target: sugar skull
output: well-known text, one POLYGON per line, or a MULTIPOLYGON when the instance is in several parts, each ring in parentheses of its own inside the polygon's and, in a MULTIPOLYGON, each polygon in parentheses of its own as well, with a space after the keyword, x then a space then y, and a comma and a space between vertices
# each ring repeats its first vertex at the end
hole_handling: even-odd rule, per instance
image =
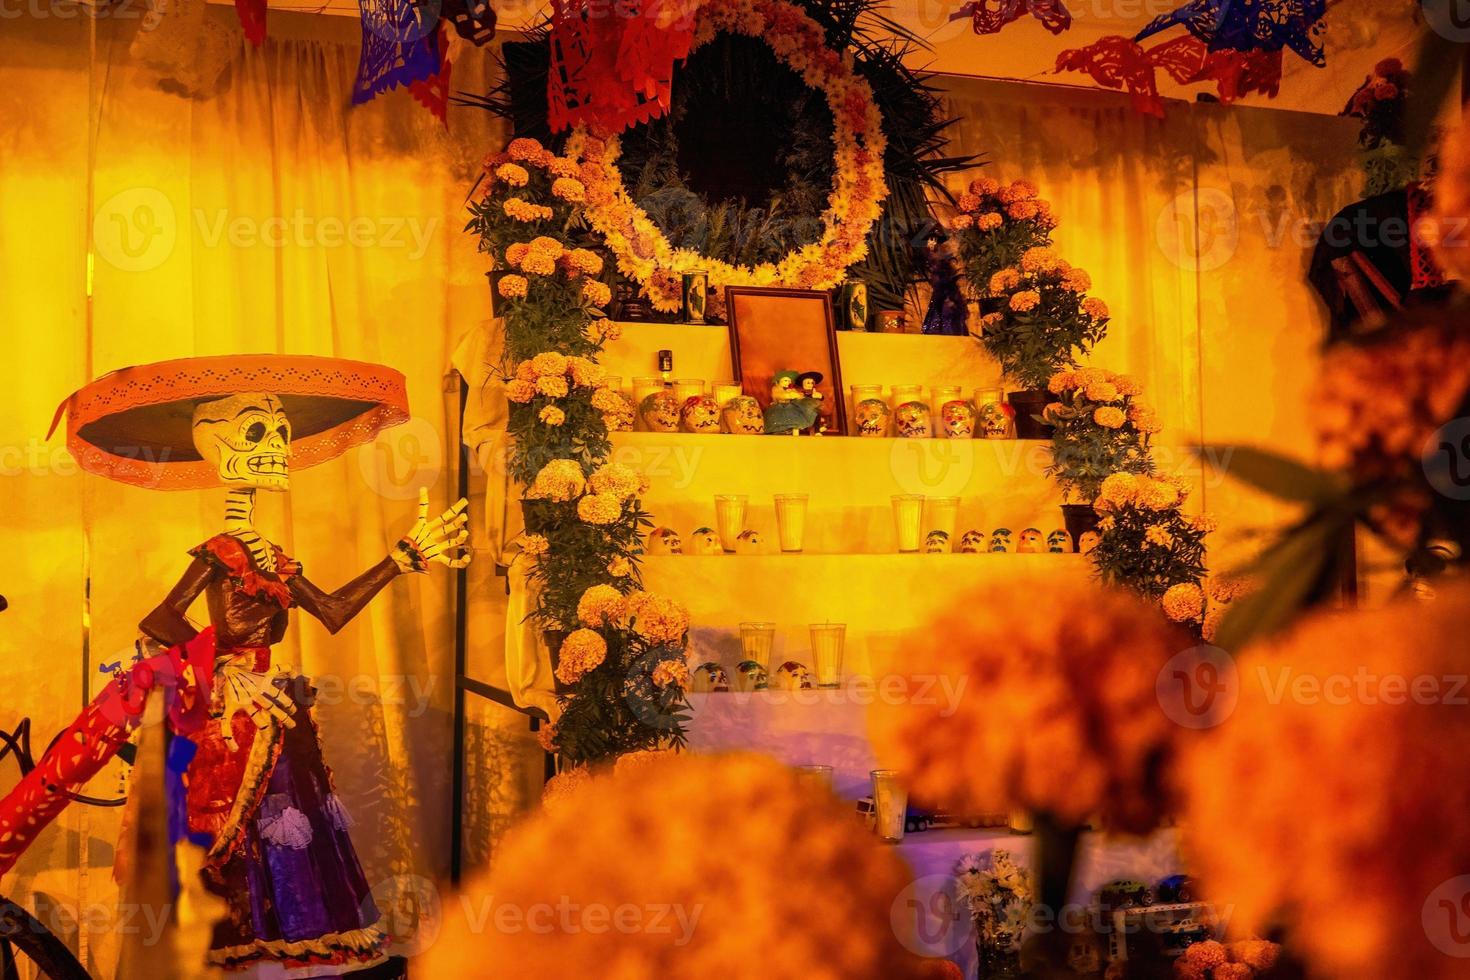
POLYGON ((929 438, 932 433, 932 414, 928 406, 922 402, 914 401, 899 405, 894 414, 896 430, 899 436, 905 438, 929 438))
POLYGON ((1008 528, 998 528, 993 533, 990 540, 989 551, 993 553, 1009 553, 1013 550, 1012 533, 1008 528))
POLYGON ((728 677, 723 667, 715 662, 705 662, 696 668, 691 679, 690 690, 695 693, 706 693, 725 692, 729 690, 728 677))
POLYGON ((1005 405, 996 400, 983 402, 979 407, 978 416, 978 423, 982 435, 988 439, 1005 439, 1011 437, 1012 417, 1007 413, 1005 405))
POLYGON ((775 675, 774 688, 781 690, 808 690, 814 688, 814 682, 807 667, 802 663, 795 661, 787 661, 779 667, 775 675))
POLYGON ((891 412, 887 403, 881 399, 871 398, 860 401, 855 407, 855 416, 858 435, 862 437, 882 437, 888 434, 891 412))
POLYGON ((976 553, 981 553, 987 550, 987 538, 983 531, 971 530, 964 533, 960 539, 958 549, 959 553, 971 554, 976 553))
POLYGON ((946 531, 936 529, 929 532, 926 537, 923 551, 928 554, 939 554, 950 553, 950 535, 946 531))
POLYGON ((726 431, 733 434, 759 435, 764 433, 764 417, 759 403, 753 396, 741 395, 729 400, 722 409, 723 424, 726 431))
POLYGON ((720 407, 712 396, 703 395, 687 399, 682 410, 682 423, 684 431, 699 434, 713 434, 720 432, 721 420, 720 407))
POLYGON ((764 547, 763 538, 759 532, 753 529, 746 529, 739 534, 736 541, 736 555, 758 555, 763 553, 764 547))
POLYGON ((1077 551, 1081 554, 1088 554, 1094 550, 1100 542, 1100 535, 1095 531, 1090 530, 1084 532, 1079 536, 1077 544, 1077 551))
POLYGON ((697 556, 722 555, 723 551, 719 537, 715 530, 706 526, 695 529, 692 533, 689 542, 688 554, 697 556))
POLYGON ((216 465, 221 482, 227 486, 282 492, 289 490, 288 460, 290 449, 291 427, 284 413, 281 400, 273 394, 248 393, 199 404, 193 413, 192 428, 193 442, 201 458, 216 465))
POLYGON ((1045 549, 1045 540, 1040 530, 1033 527, 1024 529, 1020 535, 1017 549, 1017 553, 1026 554, 1042 553, 1045 549))
POLYGON ((680 419, 680 407, 677 399, 671 391, 662 390, 646 395, 639 407, 639 415, 649 431, 670 433, 679 431, 680 419))
POLYGON ((1067 554, 1073 552, 1073 542, 1070 534, 1065 529, 1054 529, 1047 537, 1048 550, 1050 553, 1067 554))
POLYGON ((768 677, 766 668, 756 661, 752 660, 744 660, 736 666, 735 686, 737 691, 744 692, 764 690, 768 689, 768 677))
POLYGON ((650 532, 647 536, 645 544, 646 553, 650 555, 675 555, 682 554, 682 540, 679 534, 671 528, 659 527, 650 532))
POLYGON ((970 403, 962 400, 956 400, 945 403, 941 408, 941 418, 944 430, 950 439, 968 439, 974 436, 976 424, 976 411, 970 403))

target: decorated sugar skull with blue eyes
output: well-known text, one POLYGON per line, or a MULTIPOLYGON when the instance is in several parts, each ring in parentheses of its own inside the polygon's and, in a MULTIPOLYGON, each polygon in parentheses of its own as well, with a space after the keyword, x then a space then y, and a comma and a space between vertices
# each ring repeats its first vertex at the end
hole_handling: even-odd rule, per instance
POLYGON ((756 661, 752 660, 744 660, 736 666, 736 690, 743 692, 765 690, 768 686, 768 677, 766 668, 756 661))
POLYGON ((216 466, 224 486, 281 492, 289 491, 289 459, 291 430, 280 399, 275 395, 263 393, 248 393, 199 404, 193 413, 192 432, 194 445, 202 458, 216 466))
POLYGON ((950 552, 950 537, 948 533, 942 530, 931 530, 926 537, 924 551, 928 554, 943 554, 950 552))
POLYGON ((806 666, 798 661, 785 661, 777 671, 775 677, 774 687, 781 690, 806 690, 814 688, 814 683, 806 666))
POLYGON ((723 554, 723 549, 719 537, 715 530, 706 526, 702 526, 693 531, 689 540, 688 553, 695 556, 705 556, 723 554))
POLYGON ((1065 529, 1055 529, 1047 537, 1048 552, 1052 553, 1065 554, 1073 552, 1073 542, 1071 536, 1065 529))
POLYGON ((725 692, 729 690, 728 677, 723 667, 715 662, 705 662, 695 669, 691 682, 691 691, 698 693, 710 693, 725 692))
POLYGON ((959 541, 958 552, 967 554, 984 553, 987 549, 988 541, 984 532, 977 530, 971 530, 964 533, 959 541))
POLYGON ((989 551, 993 553, 1009 553, 1013 550, 1012 531, 1006 528, 998 528, 993 533, 990 540, 989 551))

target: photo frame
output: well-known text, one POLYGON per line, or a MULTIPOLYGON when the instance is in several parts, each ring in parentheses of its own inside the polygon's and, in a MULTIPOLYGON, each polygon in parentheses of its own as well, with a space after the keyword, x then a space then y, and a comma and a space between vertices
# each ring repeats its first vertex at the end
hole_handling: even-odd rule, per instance
POLYGON ((823 413, 830 435, 847 435, 848 428, 832 299, 828 291, 726 286, 726 306, 733 370, 744 394, 755 397, 763 410, 771 405, 773 378, 779 371, 818 372, 823 376, 815 388, 823 394, 823 413))

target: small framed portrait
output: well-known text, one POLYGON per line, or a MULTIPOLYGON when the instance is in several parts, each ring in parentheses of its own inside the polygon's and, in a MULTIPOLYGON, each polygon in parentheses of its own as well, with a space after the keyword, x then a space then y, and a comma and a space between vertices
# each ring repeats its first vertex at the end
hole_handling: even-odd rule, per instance
POLYGON ((767 434, 847 434, 847 423, 831 294, 825 291, 727 286, 726 307, 734 371, 744 393, 755 398, 766 412, 767 434))

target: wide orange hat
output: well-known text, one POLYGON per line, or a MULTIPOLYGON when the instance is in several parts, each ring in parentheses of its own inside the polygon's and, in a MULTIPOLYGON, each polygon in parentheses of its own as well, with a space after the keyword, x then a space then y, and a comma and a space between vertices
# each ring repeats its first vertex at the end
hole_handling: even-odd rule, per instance
POLYGON ((279 395, 292 428, 291 467, 300 470, 335 458, 410 417, 404 376, 385 366, 334 358, 288 355, 256 354, 188 358, 120 369, 99 378, 68 397, 58 408, 47 438, 67 415, 67 447, 85 471, 131 485, 169 491, 223 486, 214 466, 199 456, 192 439, 193 412, 198 404, 243 393, 261 392, 279 395))

